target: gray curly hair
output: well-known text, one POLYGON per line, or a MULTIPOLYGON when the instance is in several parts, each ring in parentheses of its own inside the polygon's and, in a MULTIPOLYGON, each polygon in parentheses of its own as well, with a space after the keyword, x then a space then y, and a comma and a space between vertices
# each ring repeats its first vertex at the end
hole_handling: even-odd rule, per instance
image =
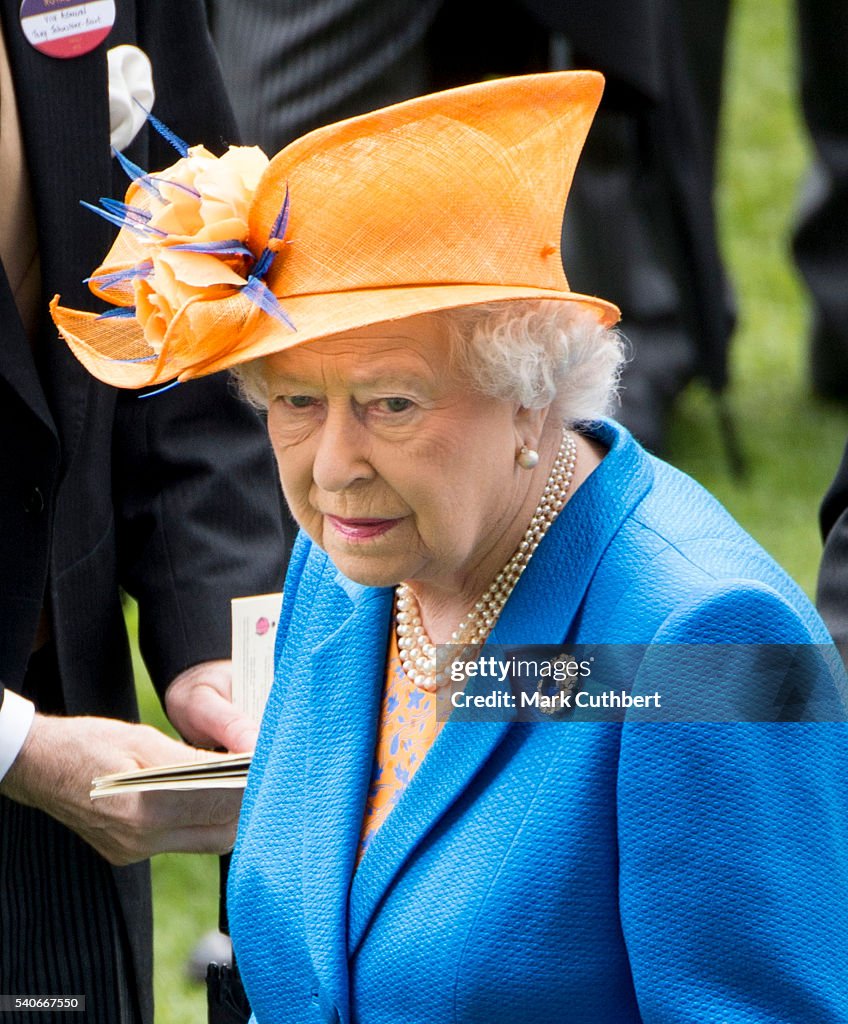
MULTIPOLYGON (((623 340, 617 331, 602 326, 591 312, 576 304, 554 300, 514 300, 439 311, 430 315, 445 330, 451 349, 451 370, 481 394, 517 403, 529 409, 550 406, 568 424, 610 414, 616 400, 619 377, 624 360, 623 340)), ((263 358, 239 366, 233 371, 247 400, 261 408, 269 406, 263 358)))

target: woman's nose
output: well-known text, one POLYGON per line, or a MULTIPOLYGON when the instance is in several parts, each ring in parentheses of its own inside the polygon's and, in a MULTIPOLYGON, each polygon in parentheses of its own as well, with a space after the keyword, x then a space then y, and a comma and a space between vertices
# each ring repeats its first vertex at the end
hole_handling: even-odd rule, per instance
POLYGON ((374 478, 375 472, 369 461, 370 443, 367 429, 353 409, 331 405, 320 428, 313 466, 313 480, 320 489, 331 492, 338 492, 346 489, 359 481, 374 478))

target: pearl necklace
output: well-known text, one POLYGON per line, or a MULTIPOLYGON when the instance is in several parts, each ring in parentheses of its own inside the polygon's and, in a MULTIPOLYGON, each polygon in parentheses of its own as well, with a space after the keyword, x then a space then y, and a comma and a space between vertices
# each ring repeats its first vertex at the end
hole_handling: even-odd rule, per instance
MULTIPOLYGON (((453 632, 447 644, 465 647, 482 647, 498 619, 509 597, 543 537, 565 504, 576 464, 577 446, 572 436, 563 430, 562 441, 542 495, 524 535, 515 552, 465 618, 453 632)), ((437 668, 437 650, 424 629, 417 600, 407 583, 400 583, 396 590, 397 602, 396 630, 400 657, 405 675, 418 688, 433 692, 446 685, 451 680, 445 668, 437 668)))

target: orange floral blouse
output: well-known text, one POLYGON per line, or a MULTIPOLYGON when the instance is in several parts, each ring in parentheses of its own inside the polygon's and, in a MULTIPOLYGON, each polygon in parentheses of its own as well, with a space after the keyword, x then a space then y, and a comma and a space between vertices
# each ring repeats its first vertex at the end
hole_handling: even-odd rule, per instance
POLYGON ((436 719, 436 695, 413 685, 403 672, 394 628, 391 629, 388 651, 384 692, 373 767, 361 834, 358 855, 359 860, 399 799, 432 745, 443 723, 436 719))

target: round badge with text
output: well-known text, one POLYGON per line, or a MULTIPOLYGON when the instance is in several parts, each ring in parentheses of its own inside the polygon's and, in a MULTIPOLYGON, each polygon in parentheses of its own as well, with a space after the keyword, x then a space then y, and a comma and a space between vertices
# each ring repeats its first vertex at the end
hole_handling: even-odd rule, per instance
POLYGON ((20 20, 25 37, 35 49, 49 56, 59 58, 73 58, 89 52, 99 45, 109 34, 115 22, 115 0, 89 0, 85 3, 78 0, 23 0, 20 10, 20 20))

